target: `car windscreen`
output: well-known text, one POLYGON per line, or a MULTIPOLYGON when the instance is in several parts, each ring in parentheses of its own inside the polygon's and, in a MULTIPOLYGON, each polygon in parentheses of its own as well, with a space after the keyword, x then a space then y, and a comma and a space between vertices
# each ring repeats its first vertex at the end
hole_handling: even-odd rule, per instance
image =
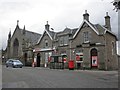
POLYGON ((20 61, 17 60, 15 61, 12 62, 18 63, 22 63, 20 61))

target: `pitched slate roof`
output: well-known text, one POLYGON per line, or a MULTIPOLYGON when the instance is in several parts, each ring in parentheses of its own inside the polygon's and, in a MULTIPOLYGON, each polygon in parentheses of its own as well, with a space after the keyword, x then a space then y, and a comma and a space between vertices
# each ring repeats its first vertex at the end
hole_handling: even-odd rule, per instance
POLYGON ((68 34, 71 34, 73 36, 78 29, 78 28, 71 29, 66 27, 63 31, 59 32, 57 32, 57 35, 60 36, 68 34))
POLYGON ((105 31, 105 28, 104 30, 102 26, 98 24, 94 24, 93 26, 95 29, 99 34, 99 35, 103 35, 105 31))
POLYGON ((97 35, 103 35, 107 32, 109 32, 110 33, 116 37, 116 35, 114 33, 103 26, 99 24, 93 24, 89 22, 86 20, 84 20, 78 29, 75 33, 73 37, 74 39, 78 33, 81 29, 85 22, 86 23, 87 23, 97 35))
POLYGON ((71 29, 66 27, 64 30, 59 32, 55 33, 54 40, 57 40, 58 42, 58 37, 64 37, 66 35, 71 35, 68 37, 72 38, 75 33, 78 29, 78 28, 71 29))
POLYGON ((79 28, 75 28, 73 29, 72 30, 72 34, 74 37, 74 35, 78 29, 79 28))
POLYGON ((52 31, 49 30, 48 32, 49 34, 52 38, 53 39, 56 32, 52 31))
POLYGON ((66 27, 63 31, 57 32, 57 36, 59 36, 69 34, 71 33, 71 29, 66 27))
POLYGON ((35 45, 40 37, 41 37, 41 34, 40 34, 26 30, 25 31, 25 40, 27 40, 33 45, 35 45))
POLYGON ((39 40, 38 38, 37 44, 39 44, 41 40, 45 33, 46 32, 52 41, 54 37, 56 33, 56 32, 48 30, 45 30, 41 36, 40 38, 39 36, 39 40))
POLYGON ((18 22, 15 29, 15 30, 12 36, 13 37, 17 29, 18 30, 22 33, 19 34, 23 36, 24 35, 25 44, 27 42, 31 44, 31 45, 35 45, 40 37, 41 37, 41 34, 36 33, 31 31, 26 30, 24 25, 24 29, 21 29, 18 24, 18 22), (23 34, 23 32, 24 32, 24 33, 23 34))
POLYGON ((115 33, 109 30, 103 26, 99 24, 98 24, 94 25, 94 26, 98 32, 100 34, 98 35, 103 35, 107 33, 107 32, 111 34, 116 37, 117 40, 117 37, 115 33))

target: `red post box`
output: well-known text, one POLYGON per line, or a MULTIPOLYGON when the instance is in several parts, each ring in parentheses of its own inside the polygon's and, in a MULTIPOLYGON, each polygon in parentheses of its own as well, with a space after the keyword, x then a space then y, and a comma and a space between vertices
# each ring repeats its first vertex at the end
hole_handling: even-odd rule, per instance
POLYGON ((69 70, 74 70, 74 60, 70 60, 68 64, 69 68, 69 70))

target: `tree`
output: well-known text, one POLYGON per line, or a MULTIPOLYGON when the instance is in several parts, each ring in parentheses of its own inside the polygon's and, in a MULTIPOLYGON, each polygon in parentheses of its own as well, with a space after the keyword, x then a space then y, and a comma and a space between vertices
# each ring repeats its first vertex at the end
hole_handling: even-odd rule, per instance
POLYGON ((114 9, 112 10, 116 10, 117 13, 119 9, 120 11, 120 0, 115 0, 111 3, 113 3, 114 9))

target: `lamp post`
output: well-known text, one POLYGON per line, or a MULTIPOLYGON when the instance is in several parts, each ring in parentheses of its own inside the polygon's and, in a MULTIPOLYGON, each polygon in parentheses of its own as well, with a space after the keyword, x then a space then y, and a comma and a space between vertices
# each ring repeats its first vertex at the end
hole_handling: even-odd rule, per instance
POLYGON ((72 54, 72 50, 71 49, 72 49, 71 45, 72 47, 72 42, 74 41, 70 40, 70 58, 69 63, 68 61, 69 70, 74 70, 74 59, 73 61, 71 56, 72 54))
POLYGON ((53 54, 53 45, 54 40, 54 36, 53 32, 54 34, 54 29, 52 28, 50 29, 53 31, 52 36, 52 56, 53 54))
POLYGON ((71 57, 72 53, 71 55, 72 52, 71 47, 72 41, 70 39, 70 59, 71 61, 71 57))

